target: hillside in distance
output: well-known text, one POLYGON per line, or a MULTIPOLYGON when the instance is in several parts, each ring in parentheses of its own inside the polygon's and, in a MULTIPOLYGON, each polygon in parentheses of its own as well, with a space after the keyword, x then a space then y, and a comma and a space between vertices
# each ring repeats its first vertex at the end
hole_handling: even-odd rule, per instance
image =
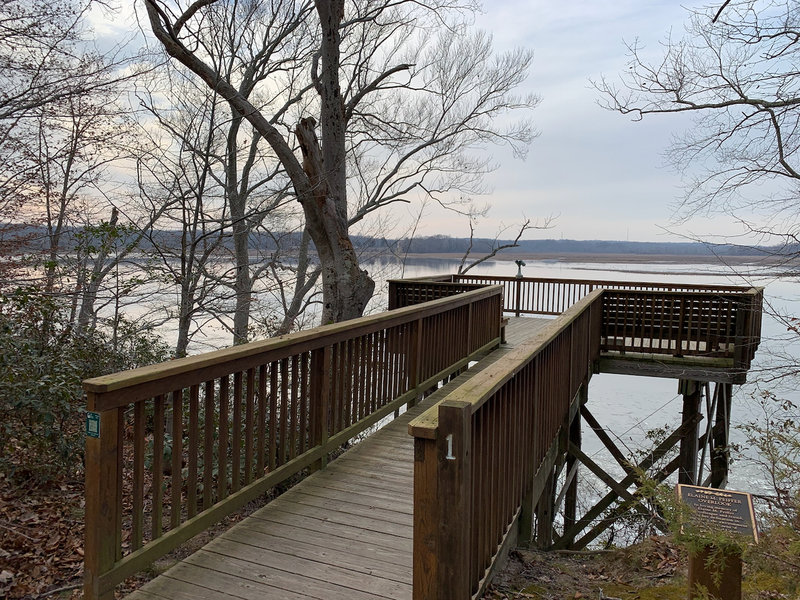
MULTIPOLYGON (((505 252, 516 254, 555 255, 559 254, 610 255, 632 255, 709 256, 770 256, 779 255, 790 256, 797 253, 800 248, 794 247, 766 247, 723 244, 711 244, 696 242, 641 242, 601 240, 542 239, 544 240, 520 240, 517 246, 505 252)), ((465 238, 454 238, 440 235, 409 240, 400 240, 396 242, 404 252, 411 254, 424 254, 463 253, 469 246, 469 240, 465 238)), ((493 246, 511 243, 511 240, 474 239, 472 252, 476 254, 489 252, 493 246)))

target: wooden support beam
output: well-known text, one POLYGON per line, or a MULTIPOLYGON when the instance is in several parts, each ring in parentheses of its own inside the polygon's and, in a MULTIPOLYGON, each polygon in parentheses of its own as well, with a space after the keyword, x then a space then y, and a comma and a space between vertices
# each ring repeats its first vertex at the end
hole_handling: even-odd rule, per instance
POLYGON ((581 414, 583 417, 606 448, 628 475, 634 473, 630 462, 616 445, 604 429, 594 417, 586 406, 581 406, 581 414))
MULTIPOLYGON (((618 498, 616 492, 612 491, 607 494, 578 521, 553 545, 553 549, 566 549, 566 540, 573 539, 618 498)), ((697 425, 697 420, 683 424, 671 434, 639 463, 634 470, 645 472, 649 469, 678 443, 686 430, 697 425)), ((632 474, 625 477, 618 485, 629 487, 637 478, 637 474, 632 474)), ((580 540, 574 543, 574 548, 582 548, 580 540)), ((679 457, 672 461, 669 466, 679 464, 679 457)), ((660 474, 655 477, 657 481, 660 474)))
POLYGON ((543 490, 536 507, 537 523, 535 542, 539 548, 549 548, 553 543, 553 529, 554 515, 555 493, 555 478, 552 468, 550 473, 546 480, 543 490))
MULTIPOLYGON (((579 462, 576 456, 572 453, 568 453, 567 462, 567 474, 564 486, 566 492, 565 496, 564 517, 564 531, 568 530, 576 522, 577 508, 578 486, 579 481, 577 475, 579 467, 579 462)), ((578 415, 571 422, 569 430, 569 447, 581 448, 582 436, 580 415, 578 415)), ((585 384, 582 388, 583 399, 585 400, 586 388, 585 384)), ((582 409, 586 406, 582 403, 582 409)), ((560 504, 557 500, 556 505, 560 504)))
POLYGON ((688 426, 681 438, 680 445, 680 453, 681 463, 678 482, 682 484, 696 485, 698 471, 697 466, 698 444, 698 438, 697 423, 702 419, 699 411, 702 394, 702 385, 697 381, 684 379, 679 381, 679 392, 683 397, 682 424, 695 423, 691 426, 688 426))
POLYGON ((588 456, 575 446, 570 444, 569 449, 569 453, 574 456, 621 498, 631 503, 635 510, 646 516, 650 516, 650 512, 640 504, 640 500, 631 493, 627 488, 636 481, 635 480, 625 485, 619 483, 588 456))
POLYGON ((729 465, 729 439, 732 392, 731 385, 726 383, 718 383, 716 386, 717 406, 715 424, 712 431, 711 458, 711 472, 710 483, 713 488, 724 488, 727 484, 729 465))
MULTIPOLYGON (((603 521, 588 531, 588 532, 573 544, 576 549, 581 549, 590 543, 604 531, 609 527, 612 521, 603 521)), ((678 469, 679 465, 679 459, 677 456, 653 478, 657 483, 661 482, 678 469)), ((626 501, 621 504, 618 508, 621 513, 628 510, 630 502, 626 501)), ((607 506, 617 498, 615 496, 607 506)), ((608 494, 613 496, 613 491, 608 494)))

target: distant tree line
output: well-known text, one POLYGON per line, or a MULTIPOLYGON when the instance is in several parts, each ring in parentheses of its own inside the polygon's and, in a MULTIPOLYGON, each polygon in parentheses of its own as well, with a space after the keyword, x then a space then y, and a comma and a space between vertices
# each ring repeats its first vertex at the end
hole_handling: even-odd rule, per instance
MULTIPOLYGON (((411 254, 462 254, 472 245, 471 251, 476 254, 488 254, 501 245, 513 246, 513 253, 540 254, 590 254, 651 255, 684 256, 792 256, 800 252, 800 245, 769 246, 722 244, 712 244, 697 242, 646 242, 611 240, 582 240, 560 239, 518 240, 505 239, 456 237, 444 235, 424 236, 397 239, 359 235, 352 235, 352 242, 357 249, 381 252, 391 249, 394 253, 411 254)), ((178 244, 183 232, 179 230, 152 229, 146 239, 138 240, 135 232, 121 232, 121 244, 135 244, 139 252, 150 252, 159 247, 170 247, 178 244)), ((273 232, 259 232, 251 233, 250 239, 252 246, 260 251, 276 251, 282 248, 301 248, 303 240, 303 233, 295 231, 273 232)), ((23 247, 26 252, 42 251, 47 247, 45 231, 36 227, 29 226, 18 228, 24 238, 23 247)), ((81 229, 70 227, 65 230, 66 243, 61 248, 66 251, 74 251, 80 248, 79 241, 88 234, 81 229)), ((233 235, 221 235, 218 250, 229 252, 234 249, 233 235)))

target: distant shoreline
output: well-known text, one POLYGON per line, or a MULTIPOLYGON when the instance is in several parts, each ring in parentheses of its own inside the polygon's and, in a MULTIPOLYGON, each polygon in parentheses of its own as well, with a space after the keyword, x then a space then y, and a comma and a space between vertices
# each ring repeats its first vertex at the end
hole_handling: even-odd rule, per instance
MULTIPOLYGON (((749 256, 681 255, 659 254, 623 254, 557 253, 535 253, 503 252, 489 260, 500 261, 526 260, 546 262, 585 263, 617 263, 640 264, 656 263, 665 264, 707 264, 763 266, 790 265, 800 265, 800 260, 774 256, 757 255, 749 256)), ((460 260, 464 254, 454 253, 414 253, 407 255, 407 258, 420 259, 437 259, 460 260)), ((476 259, 481 254, 476 254, 476 259)))

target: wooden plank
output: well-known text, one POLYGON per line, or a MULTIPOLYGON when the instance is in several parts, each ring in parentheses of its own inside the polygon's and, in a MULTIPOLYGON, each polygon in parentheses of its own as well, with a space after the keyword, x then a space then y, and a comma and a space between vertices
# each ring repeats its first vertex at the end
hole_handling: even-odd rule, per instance
POLYGON ((317 517, 312 515, 286 511, 279 507, 274 506, 268 511, 259 510, 248 519, 258 519, 269 522, 304 529, 313 532, 319 532, 339 536, 344 540, 349 540, 353 545, 367 543, 389 550, 402 550, 410 553, 412 546, 412 541, 410 537, 402 537, 360 526, 358 523, 349 525, 335 523, 324 517, 317 517))
POLYGON ((389 493, 379 496, 378 489, 373 493, 368 489, 362 489, 354 485, 348 486, 349 489, 342 490, 332 485, 322 486, 312 484, 302 486, 302 493, 330 500, 348 501, 353 504, 388 509, 409 515, 413 514, 413 501, 411 497, 404 497, 389 493))
MULTIPOLYGON (((249 526, 247 527, 236 527, 225 533, 224 539, 251 546, 260 550, 278 551, 282 554, 325 564, 335 565, 359 573, 408 584, 411 580, 411 565, 401 566, 390 560, 386 560, 387 556, 381 561, 376 561, 374 556, 361 556, 350 553, 348 547, 332 549, 324 545, 300 540, 293 536, 278 537, 249 526)), ((260 553, 253 555, 260 561, 260 553)), ((326 541, 331 540, 330 535, 326 541)))
POLYGON ((372 543, 365 539, 355 543, 349 539, 341 536, 341 530, 335 532, 328 532, 317 529, 311 530, 276 521, 268 521, 264 519, 247 519, 246 524, 236 526, 229 531, 240 528, 247 531, 259 533, 270 537, 273 541, 273 547, 282 547, 283 540, 287 539, 319 548, 329 551, 333 551, 366 560, 365 564, 371 564, 378 570, 383 568, 398 569, 407 569, 409 576, 407 581, 411 581, 412 551, 411 545, 405 542, 398 547, 389 547, 378 544, 372 543))
POLYGON ((307 600, 312 597, 322 600, 321 594, 327 591, 333 595, 342 591, 317 585, 313 586, 292 586, 293 580, 285 575, 255 580, 250 577, 241 577, 238 572, 230 573, 232 567, 224 570, 227 565, 221 560, 218 570, 208 566, 209 561, 201 559, 192 563, 184 562, 169 570, 166 574, 154 581, 163 580, 162 587, 148 585, 142 590, 157 594, 167 600, 172 600, 172 594, 179 590, 188 588, 198 595, 200 600, 218 600, 236 598, 244 600, 264 600, 264 598, 286 600, 307 600))
MULTIPOLYGON (((411 585, 364 574, 337 566, 286 555, 266 549, 259 549, 257 562, 250 560, 254 547, 219 538, 187 559, 188 564, 202 564, 237 575, 245 579, 260 581, 280 578, 285 580, 290 578, 293 582, 293 590, 303 591, 307 586, 330 593, 338 588, 349 593, 349 598, 370 600, 376 596, 389 599, 410 598, 411 585)), ((330 596, 320 596, 324 599, 330 596)))
MULTIPOLYGON (((317 485, 322 489, 326 489, 367 496, 378 501, 386 500, 406 504, 413 504, 411 497, 407 495, 408 489, 401 485, 389 487, 374 479, 363 478, 355 474, 349 474, 347 478, 341 478, 335 473, 328 478, 316 478, 305 485, 312 489, 317 485)), ((321 472, 327 475, 326 470, 321 472)))
POLYGON ((412 512, 397 511, 377 506, 360 504, 338 499, 333 499, 305 493, 302 489, 293 490, 289 502, 299 505, 327 509, 332 512, 370 518, 410 527, 413 525, 412 512))
POLYGON ((315 518, 335 524, 351 526, 410 539, 412 535, 412 528, 405 524, 400 524, 369 517, 329 511, 323 508, 296 503, 289 499, 282 500, 280 497, 271 503, 274 509, 278 509, 307 518, 315 518))

